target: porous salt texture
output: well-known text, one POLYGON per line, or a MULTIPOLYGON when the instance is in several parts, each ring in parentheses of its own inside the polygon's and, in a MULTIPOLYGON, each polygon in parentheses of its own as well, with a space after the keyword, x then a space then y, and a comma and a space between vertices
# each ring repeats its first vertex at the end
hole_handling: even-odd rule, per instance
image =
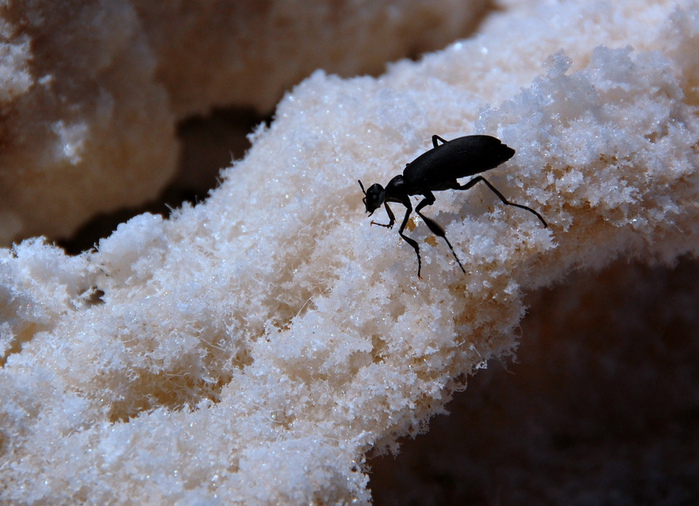
POLYGON ((270 127, 256 129, 248 156, 224 172, 223 181, 206 202, 177 211, 170 221, 146 214, 125 223, 94 251, 72 258, 36 239, 1 252, 4 363, 0 373, 3 501, 102 502, 342 503, 371 501, 363 455, 372 448, 392 448, 398 435, 417 433, 489 358, 509 356, 516 346, 516 326, 524 313, 521 291, 552 283, 575 268, 598 268, 619 257, 670 262, 680 254, 697 252, 697 137, 697 5, 626 2, 542 3, 498 16, 473 40, 460 42, 417 63, 401 62, 381 77, 343 80, 318 71, 284 98, 270 127), (409 234, 422 244, 423 280, 417 279, 415 254, 393 230, 370 226, 356 181, 385 183, 428 146, 433 132, 447 139, 471 133, 494 134, 517 150, 515 157, 486 176, 512 201, 532 206, 548 220, 548 229, 527 211, 504 206, 485 188, 437 194, 437 203, 424 211, 442 225, 468 271, 462 275, 444 242, 432 240, 420 220, 409 234))

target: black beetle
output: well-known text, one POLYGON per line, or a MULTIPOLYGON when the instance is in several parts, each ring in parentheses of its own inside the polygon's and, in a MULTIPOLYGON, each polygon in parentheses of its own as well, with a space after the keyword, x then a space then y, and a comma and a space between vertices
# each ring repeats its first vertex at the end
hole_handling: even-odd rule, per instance
POLYGON ((413 209, 409 196, 414 195, 421 195, 425 198, 415 207, 415 211, 424 221, 432 232, 445 240, 462 271, 466 272, 441 226, 420 212, 423 208, 436 202, 432 191, 457 190, 466 190, 483 181, 498 197, 505 204, 521 208, 533 213, 547 228, 547 223, 539 213, 527 206, 508 201, 491 183, 481 176, 477 176, 463 185, 458 184, 457 179, 485 172, 498 166, 511 158, 516 152, 495 137, 484 135, 466 136, 447 141, 437 135, 432 135, 433 147, 408 164, 402 174, 393 177, 385 188, 378 184, 373 184, 366 191, 362 183, 358 181, 365 196, 363 200, 367 213, 371 214, 383 204, 390 220, 388 224, 382 224, 374 221, 370 223, 390 228, 395 224, 395 217, 387 202, 396 202, 404 205, 407 209, 402 223, 399 229, 399 235, 415 250, 418 260, 418 278, 421 271, 421 259, 418 243, 403 233, 413 209))

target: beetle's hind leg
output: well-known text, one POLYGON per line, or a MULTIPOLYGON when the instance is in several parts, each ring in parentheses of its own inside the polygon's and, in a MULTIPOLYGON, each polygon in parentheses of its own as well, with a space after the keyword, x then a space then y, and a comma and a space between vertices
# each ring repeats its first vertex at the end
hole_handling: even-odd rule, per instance
POLYGON ((435 201, 434 195, 430 192, 424 194, 425 198, 416 206, 415 211, 423 220, 427 225, 433 234, 444 239, 451 251, 458 265, 465 274, 466 272, 455 251, 451 243, 447 238, 444 230, 440 225, 430 218, 421 213, 421 209, 428 205, 432 205, 435 201))
POLYGON ((489 188, 504 204, 520 208, 528 211, 532 213, 541 221, 545 228, 547 228, 547 224, 543 217, 535 210, 527 206, 508 201, 488 180, 481 176, 477 176, 465 184, 454 188, 458 190, 467 190, 469 189, 479 182, 485 183, 489 188))
POLYGON ((441 141, 442 144, 445 144, 449 142, 450 141, 447 141, 438 135, 434 134, 432 137, 432 141, 434 149, 435 148, 439 146, 438 141, 441 141))

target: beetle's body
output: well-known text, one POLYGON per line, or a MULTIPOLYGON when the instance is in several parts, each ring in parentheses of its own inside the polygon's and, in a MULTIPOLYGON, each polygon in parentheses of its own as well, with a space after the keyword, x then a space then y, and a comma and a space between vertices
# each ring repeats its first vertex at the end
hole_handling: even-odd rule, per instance
POLYGON ((514 155, 515 151, 496 138, 484 135, 475 135, 458 138, 438 145, 436 141, 442 138, 433 135, 434 147, 421 155, 412 162, 408 163, 402 175, 394 177, 386 187, 387 197, 397 197, 399 199, 387 198, 386 201, 402 202, 402 195, 426 195, 430 191, 440 191, 460 188, 457 179, 477 174, 494 168, 508 160, 514 155), (398 191, 390 191, 397 187, 398 191))
POLYGON ((419 247, 416 241, 408 237, 403 233, 413 209, 409 196, 421 195, 425 198, 416 206, 415 212, 420 215, 433 233, 441 237, 446 241, 463 272, 465 271, 445 233, 441 226, 421 213, 421 209, 436 202, 432 191, 457 190, 467 190, 479 182, 484 182, 500 199, 503 203, 527 210, 536 215, 546 227, 546 222, 537 212, 526 206, 510 202, 482 176, 478 176, 461 186, 456 179, 478 174, 492 169, 508 160, 514 155, 515 151, 494 137, 483 135, 466 136, 447 141, 436 135, 432 135, 433 148, 424 153, 407 165, 402 174, 392 178, 385 189, 379 184, 374 184, 365 191, 361 181, 358 181, 365 195, 364 201, 367 211, 370 215, 383 204, 390 219, 388 224, 375 223, 390 228, 395 222, 395 218, 387 203, 394 202, 403 204, 407 209, 398 234, 412 246, 418 256, 418 277, 420 276, 421 262, 419 247))

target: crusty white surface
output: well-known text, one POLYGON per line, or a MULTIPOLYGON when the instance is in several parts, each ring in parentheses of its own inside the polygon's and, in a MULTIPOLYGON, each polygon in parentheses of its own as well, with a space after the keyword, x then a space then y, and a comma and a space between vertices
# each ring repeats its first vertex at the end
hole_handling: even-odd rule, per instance
POLYGON ((418 432, 463 380, 490 358, 509 355, 516 343, 514 330, 524 311, 521 291, 552 283, 576 267, 597 268, 621 257, 668 261, 697 249, 697 67, 693 39, 699 31, 696 3, 677 11, 672 4, 545 2, 498 16, 474 39, 458 43, 417 63, 401 62, 380 78, 341 79, 318 72, 284 98, 270 127, 256 130, 248 156, 225 172, 222 184, 205 203, 179 211, 169 220, 144 214, 124 224, 94 252, 71 258, 35 240, 4 251, 0 266, 5 366, 0 373, 3 500, 120 502, 341 503, 371 500, 362 466, 365 451, 392 444, 397 435, 418 432), (423 280, 417 279, 414 252, 392 231, 368 225, 356 180, 384 183, 427 147, 433 132, 449 138, 476 132, 495 134, 518 151, 513 159, 487 176, 509 199, 535 207, 550 222, 547 230, 527 212, 503 206, 487 189, 439 193, 437 203, 424 211, 442 224, 469 271, 463 276, 444 244, 430 240, 424 222, 408 233, 422 243, 423 280))

